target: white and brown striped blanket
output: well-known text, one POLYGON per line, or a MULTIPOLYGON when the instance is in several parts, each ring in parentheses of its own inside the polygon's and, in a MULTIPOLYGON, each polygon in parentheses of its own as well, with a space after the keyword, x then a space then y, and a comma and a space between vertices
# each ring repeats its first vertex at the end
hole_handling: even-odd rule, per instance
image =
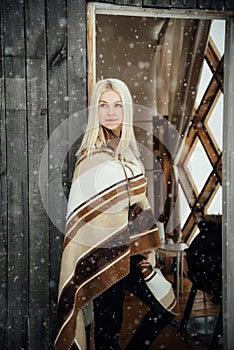
POLYGON ((105 290, 129 273, 130 256, 138 253, 142 253, 158 247, 159 243, 157 227, 153 221, 146 222, 143 230, 130 233, 128 226, 128 219, 129 205, 137 204, 143 209, 150 213, 151 211, 146 195, 147 182, 140 165, 136 159, 124 162, 124 166, 115 156, 111 149, 106 148, 95 151, 91 157, 82 156, 76 165, 68 203, 67 224, 62 257, 58 304, 58 331, 54 349, 59 350, 77 349, 86 350, 85 328, 83 312, 84 306, 105 290))

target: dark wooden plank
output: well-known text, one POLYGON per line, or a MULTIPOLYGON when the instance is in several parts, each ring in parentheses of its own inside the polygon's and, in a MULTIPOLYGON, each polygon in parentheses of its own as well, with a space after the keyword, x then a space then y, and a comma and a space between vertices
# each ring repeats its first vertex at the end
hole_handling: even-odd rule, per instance
POLYGON ((143 6, 148 7, 167 8, 170 8, 171 6, 171 0, 143 0, 143 6))
POLYGON ((116 1, 114 0, 101 0, 103 1, 99 1, 97 2, 110 3, 114 3, 116 1))
POLYGON ((232 0, 226 0, 224 3, 225 9, 228 10, 234 10, 234 1, 232 0))
POLYGON ((223 8, 223 0, 198 0, 198 6, 197 4, 198 9, 217 10, 222 10, 223 8))
MULTIPOLYGON (((5 163, 4 159, 6 155, 5 150, 5 140, 6 142, 5 133, 5 117, 2 109, 0 112, 0 134, 1 140, 0 144, 1 150, 1 162, 0 185, 0 200, 1 198, 0 207, 0 228, 1 232, 0 251, 0 259, 1 263, 0 270, 1 275, 0 296, 0 340, 2 344, 6 344, 6 336, 7 310, 7 183, 5 163)), ((0 92, 2 97, 3 92, 0 85, 0 92)))
POLYGON ((126 0, 116 0, 113 2, 117 5, 128 5, 130 1, 126 0))
MULTIPOLYGON (((0 230, 1 234, 0 247, 0 259, 1 263, 0 268, 1 281, 0 288, 0 343, 2 344, 3 350, 5 350, 6 338, 7 310, 7 187, 6 164, 6 131, 5 108, 5 96, 4 73, 4 63, 1 59, 0 66, 0 160, 1 158, 0 165, 0 230)), ((3 58, 3 32, 2 9, 2 2, 0 5, 0 54, 3 58)))
POLYGON ((6 98, 6 124, 7 146, 7 169, 8 191, 8 284, 8 321, 6 326, 8 338, 6 344, 7 349, 27 348, 28 304, 28 205, 27 200, 28 196, 27 161, 27 134, 25 80, 25 49, 24 26, 24 6, 23 2, 11 0, 7 0, 3 3, 4 27, 4 55, 6 98))
POLYGON ((197 9, 197 0, 187 0, 186 3, 186 8, 189 9, 197 9))
POLYGON ((128 4, 133 6, 137 6, 142 7, 143 3, 143 1, 141 0, 128 0, 128 4))
POLYGON ((137 6, 142 6, 142 0, 116 0, 113 2, 117 5, 122 5, 137 6))
POLYGON ((39 188, 39 171, 41 155, 45 146, 47 139, 47 115, 46 111, 47 99, 46 49, 45 28, 45 13, 44 2, 37 0, 25 2, 25 20, 27 36, 27 83, 28 127, 28 155, 29 189, 29 265, 30 272, 29 289, 29 332, 30 336, 28 342, 29 349, 48 349, 49 337, 49 230, 49 225, 48 218, 43 206, 39 188))
POLYGON ((222 0, 210 0, 210 9, 219 10, 223 10, 224 8, 224 1, 222 0))
MULTIPOLYGON (((68 25, 68 77, 69 117, 78 112, 78 116, 76 124, 77 134, 77 146, 78 148, 80 134, 82 135, 87 119, 86 113, 84 111, 87 107, 87 65, 86 61, 87 53, 87 14, 86 3, 81 0, 68 0, 67 3, 68 25), (77 33, 79 33, 79 38, 77 41, 77 33)), ((74 153, 72 150, 69 155, 68 166, 68 174, 70 179, 73 171, 73 165, 74 153)), ((72 135, 74 131, 73 125, 68 125, 69 135, 72 135)))
POLYGON ((81 0, 67 0, 68 26, 68 79, 69 107, 69 115, 79 111, 82 109, 87 107, 87 76, 86 53, 87 28, 86 17, 86 3, 81 0), (79 33, 79 36, 76 34, 79 33))
POLYGON ((116 5, 128 5, 128 2, 130 1, 126 0, 115 0, 114 3, 116 5))
MULTIPOLYGON (((47 0, 47 23, 48 63, 48 116, 49 136, 60 127, 62 122, 68 117, 68 105, 67 76, 67 33, 66 0, 61 0, 57 1, 47 0)), ((62 175, 62 170, 61 166, 62 160, 62 156, 67 154, 67 129, 63 128, 59 133, 58 145, 51 143, 50 153, 49 164, 50 171, 49 180, 49 213, 53 216, 50 228, 50 320, 50 338, 51 342, 50 347, 52 350, 52 344, 55 338, 56 322, 57 295, 59 278, 61 255, 63 239, 63 234, 56 225, 57 220, 62 221, 62 227, 65 223, 66 207, 62 202, 62 197, 57 197, 59 196, 57 183, 61 183, 62 175)), ((65 168, 63 181, 66 187, 68 181, 66 168, 65 168)))
POLYGON ((198 0, 197 3, 198 3, 197 6, 198 9, 209 9, 210 5, 210 0, 198 0))
POLYGON ((181 8, 179 9, 183 8, 181 9, 187 8, 187 0, 171 0, 171 7, 174 8, 181 8))

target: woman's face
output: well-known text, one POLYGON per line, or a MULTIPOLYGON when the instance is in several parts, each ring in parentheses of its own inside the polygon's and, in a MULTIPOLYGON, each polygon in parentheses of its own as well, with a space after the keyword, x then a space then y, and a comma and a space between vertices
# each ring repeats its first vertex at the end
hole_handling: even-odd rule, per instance
POLYGON ((98 108, 98 113, 99 121, 100 125, 112 130, 117 129, 121 129, 123 118, 123 107, 121 98, 118 93, 110 89, 102 93, 100 97, 98 108))

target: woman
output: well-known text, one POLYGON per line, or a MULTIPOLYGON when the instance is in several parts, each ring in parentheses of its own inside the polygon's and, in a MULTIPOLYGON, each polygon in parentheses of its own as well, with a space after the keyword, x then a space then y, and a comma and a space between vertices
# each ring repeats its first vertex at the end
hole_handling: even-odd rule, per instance
POLYGON ((87 129, 78 153, 68 204, 67 222, 62 261, 59 291, 58 314, 58 333, 55 343, 55 349, 59 350, 78 349, 86 350, 84 306, 93 301, 95 350, 120 350, 119 335, 122 323, 124 294, 126 290, 134 294, 150 308, 127 346, 127 350, 148 349, 155 338, 174 316, 171 312, 162 306, 154 297, 147 287, 142 274, 142 268, 146 261, 154 265, 154 250, 159 245, 158 232, 146 195, 146 180, 143 166, 139 158, 139 153, 133 131, 133 111, 132 98, 128 88, 122 81, 115 79, 106 79, 98 82, 94 88, 90 105, 87 129), (133 217, 129 217, 129 211, 133 217))

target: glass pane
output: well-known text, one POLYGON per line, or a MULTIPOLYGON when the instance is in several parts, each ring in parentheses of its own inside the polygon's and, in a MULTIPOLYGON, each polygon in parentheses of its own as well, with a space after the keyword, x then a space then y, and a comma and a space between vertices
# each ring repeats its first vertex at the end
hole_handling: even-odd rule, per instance
POLYGON ((217 144, 220 150, 222 151, 222 147, 223 137, 222 139, 223 133, 223 94, 221 94, 211 114, 207 123, 207 125, 213 136, 215 141, 217 144))
POLYGON ((199 193, 200 193, 212 170, 212 167, 204 149, 203 149, 202 145, 200 141, 198 141, 190 157, 187 167, 190 173, 199 193))
POLYGON ((185 196, 183 191, 180 185, 179 186, 179 191, 180 207, 181 223, 181 227, 182 229, 191 211, 190 207, 185 196))
POLYGON ((196 104, 199 105, 206 90, 212 77, 212 73, 206 61, 205 60, 202 69, 200 80, 198 87, 196 99, 196 104))
POLYGON ((225 35, 225 21, 223 20, 214 20, 212 23, 210 31, 210 35, 212 38, 221 56, 224 54, 225 35))
POLYGON ((213 199, 211 203, 208 208, 207 213, 210 214, 222 214, 222 187, 220 186, 213 199))

